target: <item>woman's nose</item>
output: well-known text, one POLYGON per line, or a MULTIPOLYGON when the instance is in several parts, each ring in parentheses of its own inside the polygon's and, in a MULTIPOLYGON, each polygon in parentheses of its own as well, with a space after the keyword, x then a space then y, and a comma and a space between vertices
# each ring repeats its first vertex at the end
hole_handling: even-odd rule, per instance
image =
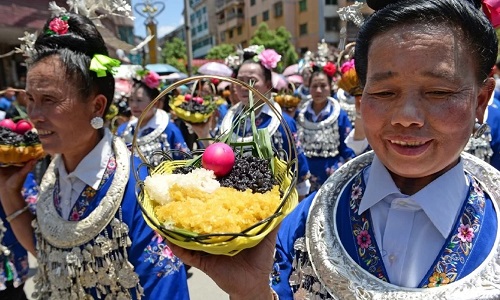
POLYGON ((398 124, 404 127, 416 126, 420 127, 424 125, 425 115, 422 105, 423 105, 421 100, 418 94, 410 94, 406 95, 403 95, 401 99, 393 106, 393 110, 391 122, 392 125, 396 125, 398 124))

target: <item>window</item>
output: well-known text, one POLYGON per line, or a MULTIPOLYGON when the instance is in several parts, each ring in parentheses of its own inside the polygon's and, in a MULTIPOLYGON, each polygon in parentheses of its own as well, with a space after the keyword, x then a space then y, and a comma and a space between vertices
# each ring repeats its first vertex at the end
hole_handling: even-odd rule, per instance
POLYGON ((334 17, 326 17, 325 20, 325 31, 328 32, 334 32, 339 31, 339 19, 334 17))
POLYGON ((197 32, 201 32, 203 29, 203 28, 202 24, 201 24, 197 26, 197 32))
POLYGON ((196 34, 196 28, 192 28, 191 31, 191 35, 194 37, 196 34))
POLYGON ((263 20, 264 22, 269 20, 269 10, 267 10, 263 12, 263 20))
POLYGON ((254 6, 256 4, 256 0, 250 0, 250 6, 254 6))
POLYGON ((203 25, 203 29, 207 29, 208 28, 208 24, 206 21, 203 25))
POLYGON ((257 18, 258 17, 254 16, 252 17, 251 18, 251 26, 256 26, 257 22, 257 18))
POLYGON ((237 34, 240 35, 242 34, 242 26, 238 26, 240 27, 237 27, 237 34))
POLYGON ((206 7, 205 5, 202 9, 202 12, 205 13, 206 13, 206 7))
POLYGON ((228 31, 228 37, 229 39, 233 38, 233 30, 232 29, 228 31))
POLYGON ((283 2, 278 2, 274 4, 274 16, 277 17, 281 17, 283 14, 283 2))
POLYGON ((325 0, 325 5, 338 5, 338 1, 336 0, 325 0))
POLYGON ((302 12, 307 11, 307 0, 299 0, 299 11, 302 12))
POLYGON ((299 27, 299 35, 306 35, 308 31, 307 23, 303 23, 305 24, 300 24, 299 27))
POLYGON ((220 34, 220 38, 221 42, 224 42, 225 40, 225 32, 221 32, 220 34))

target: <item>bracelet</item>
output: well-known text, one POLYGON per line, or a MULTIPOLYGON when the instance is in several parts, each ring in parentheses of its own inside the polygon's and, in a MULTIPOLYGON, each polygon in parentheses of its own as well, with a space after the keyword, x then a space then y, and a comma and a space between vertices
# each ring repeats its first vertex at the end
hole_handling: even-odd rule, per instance
POLYGON ((29 206, 27 205, 21 209, 18 210, 6 217, 6 221, 10 223, 13 220, 17 217, 22 214, 29 209, 29 206))
POLYGON ((278 295, 274 290, 274 289, 271 288, 272 293, 273 297, 273 300, 279 300, 279 296, 278 295))

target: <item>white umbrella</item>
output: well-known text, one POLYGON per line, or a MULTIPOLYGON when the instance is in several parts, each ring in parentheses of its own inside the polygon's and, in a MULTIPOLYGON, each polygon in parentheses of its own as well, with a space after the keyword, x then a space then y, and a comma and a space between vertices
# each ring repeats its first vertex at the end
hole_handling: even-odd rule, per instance
POLYGON ((198 69, 198 73, 206 75, 226 76, 227 77, 231 76, 233 72, 231 68, 230 68, 224 64, 217 62, 208 62, 203 65, 198 69))
POLYGON ((298 64, 294 64, 292 65, 291 65, 286 68, 285 69, 283 73, 284 76, 289 76, 294 75, 299 73, 298 70, 298 64))

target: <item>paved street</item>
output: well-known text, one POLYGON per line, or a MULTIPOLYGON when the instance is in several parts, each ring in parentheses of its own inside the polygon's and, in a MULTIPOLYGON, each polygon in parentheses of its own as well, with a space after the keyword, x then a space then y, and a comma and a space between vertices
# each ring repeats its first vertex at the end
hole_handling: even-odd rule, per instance
MULTIPOLYGON (((225 293, 220 290, 212 280, 203 273, 197 269, 192 268, 188 271, 193 274, 188 280, 188 284, 190 293, 191 300, 215 300, 224 299, 224 300, 229 298, 225 293)), ((29 298, 30 299, 34 299, 30 297, 33 290, 33 282, 31 278, 26 282, 25 289, 29 298)), ((30 258, 30 266, 34 273, 36 266, 36 262, 31 255, 30 258)), ((160 299, 163 300, 169 300, 167 299, 160 299)))

